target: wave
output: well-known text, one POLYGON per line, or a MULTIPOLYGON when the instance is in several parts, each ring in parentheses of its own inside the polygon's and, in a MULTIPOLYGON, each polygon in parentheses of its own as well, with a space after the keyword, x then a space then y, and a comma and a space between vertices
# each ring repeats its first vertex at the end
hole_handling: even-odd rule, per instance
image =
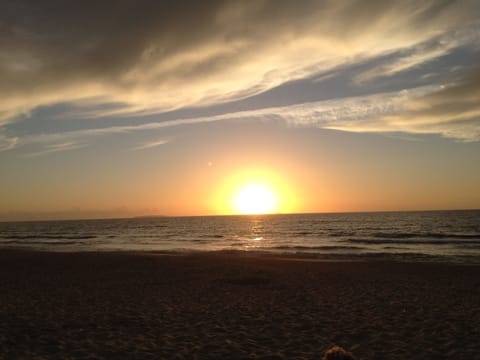
POLYGON ((12 240, 10 241, 0 242, 0 244, 5 245, 30 245, 28 246, 35 245, 86 245, 86 243, 75 241, 26 241, 12 240))
POLYGON ((418 245, 461 245, 476 244, 480 244, 480 238, 477 240, 453 240, 429 239, 423 239, 411 240, 400 238, 390 238, 385 240, 373 239, 350 239, 343 241, 352 244, 381 245, 397 244, 418 245))
POLYGON ((313 232, 309 231, 302 231, 298 232, 294 232, 293 235, 296 236, 302 236, 317 235, 313 232))
POLYGON ((55 235, 35 234, 31 234, 29 235, 14 235, 0 236, 0 239, 13 240, 22 240, 39 239, 37 240, 44 239, 68 240, 80 240, 93 239, 98 237, 95 235, 55 235))
POLYGON ((333 237, 337 237, 354 236, 355 234, 355 232, 349 231, 338 231, 334 232, 330 232, 328 235, 328 236, 333 237))
POLYGON ((281 245, 279 246, 269 247, 265 247, 265 249, 286 250, 360 250, 365 249, 364 247, 354 246, 340 246, 332 245, 310 246, 294 245, 290 246, 286 245, 281 245))
POLYGON ((480 239, 480 234, 466 234, 444 233, 436 233, 432 232, 418 233, 390 233, 378 232, 371 235, 376 238, 399 239, 420 238, 424 238, 445 239, 445 238, 452 239, 480 239))
POLYGON ((204 235, 199 235, 198 237, 202 238, 215 239, 219 238, 223 238, 226 236, 219 234, 206 234, 204 235))

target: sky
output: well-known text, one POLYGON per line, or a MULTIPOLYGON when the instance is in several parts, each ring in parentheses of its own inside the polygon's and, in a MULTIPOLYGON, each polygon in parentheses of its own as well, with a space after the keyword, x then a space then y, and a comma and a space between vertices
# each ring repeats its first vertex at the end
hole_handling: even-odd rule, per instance
POLYGON ((88 0, 76 2, 21 0, 3 3, 0 18, 0 221, 21 220, 99 218, 156 215, 209 215, 237 213, 235 196, 250 183, 260 182, 275 194, 276 212, 310 212, 480 209, 480 8, 477 1, 323 1, 319 0, 197 1, 98 1, 88 0))

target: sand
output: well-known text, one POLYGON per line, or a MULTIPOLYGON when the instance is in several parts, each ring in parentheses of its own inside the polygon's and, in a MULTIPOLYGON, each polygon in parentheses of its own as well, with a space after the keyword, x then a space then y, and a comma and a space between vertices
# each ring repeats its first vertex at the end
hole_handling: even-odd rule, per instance
POLYGON ((374 262, 297 261, 269 256, 254 256, 221 253, 166 256, 155 254, 111 253, 53 253, 14 251, 0 251, 0 358, 5 359, 136 359, 320 359, 325 350, 334 345, 342 346, 360 359, 480 359, 480 266, 374 262))

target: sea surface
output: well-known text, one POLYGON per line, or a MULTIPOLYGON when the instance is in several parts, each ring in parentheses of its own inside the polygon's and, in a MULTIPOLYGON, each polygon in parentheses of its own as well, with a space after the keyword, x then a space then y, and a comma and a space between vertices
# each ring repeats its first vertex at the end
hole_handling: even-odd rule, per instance
POLYGON ((66 221, 18 222, 0 223, 0 248, 16 248, 55 251, 157 251, 162 252, 227 251, 285 253, 298 256, 333 259, 369 259, 409 261, 435 261, 474 264, 480 263, 480 210, 462 211, 343 213, 301 214, 244 216, 168 217, 66 221))

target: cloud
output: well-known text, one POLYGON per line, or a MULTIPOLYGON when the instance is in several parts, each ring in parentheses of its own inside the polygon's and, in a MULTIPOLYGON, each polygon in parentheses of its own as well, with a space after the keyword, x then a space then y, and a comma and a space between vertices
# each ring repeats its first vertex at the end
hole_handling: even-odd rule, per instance
POLYGON ((410 50, 405 54, 394 60, 385 61, 385 63, 381 65, 368 70, 356 75, 354 81, 361 84, 367 81, 371 81, 379 77, 383 77, 392 76, 398 73, 409 70, 413 68, 436 59, 449 53, 448 52, 457 47, 455 43, 441 43, 434 46, 426 46, 423 44, 410 50))
POLYGON ((168 143, 170 141, 165 139, 161 139, 154 141, 145 143, 134 148, 134 150, 143 150, 157 147, 168 143))
POLYGON ((136 1, 93 1, 69 2, 20 0, 3 4, 0 25, 0 125, 11 121, 17 115, 38 107, 64 102, 119 103, 119 107, 100 107, 91 116, 98 116, 163 112, 181 107, 215 104, 254 95, 290 81, 329 71, 343 64, 414 48, 414 52, 402 59, 403 63, 383 70, 387 74, 409 68, 442 55, 452 47, 462 45, 462 29, 470 29, 480 16, 477 1, 359 1, 304 1, 300 3, 287 0, 244 1, 192 0, 179 2, 142 0, 136 1), (431 50, 422 46, 433 40, 450 43, 431 50))
POLYGON ((8 137, 0 133, 0 152, 3 151, 9 150, 14 148, 18 142, 18 138, 16 137, 8 137))
MULTIPOLYGON (((367 125, 385 115, 394 114, 404 107, 408 100, 422 95, 432 91, 431 85, 414 89, 396 92, 373 94, 371 95, 305 103, 289 106, 272 107, 255 110, 242 111, 210 116, 173 119, 136 125, 115 126, 102 128, 72 131, 57 133, 33 135, 22 138, 23 144, 34 143, 47 143, 100 136, 141 131, 150 131, 174 126, 199 124, 209 122, 235 120, 250 120, 254 119, 264 121, 281 121, 293 126, 312 126, 326 128, 334 128, 347 127, 354 123, 366 128, 370 131, 375 131, 367 125)), ((141 145, 136 149, 143 149, 164 144, 168 140, 163 139, 141 145)), ((352 127, 351 131, 361 131, 361 129, 352 127)), ((376 131, 382 131, 379 127, 376 131)))
POLYGON ((52 153, 77 149, 87 146, 83 144, 72 142, 64 142, 66 143, 62 143, 52 144, 44 146, 43 150, 38 151, 36 152, 25 155, 27 157, 34 157, 43 156, 52 153))
MULTIPOLYGON (((314 127, 354 132, 400 132, 414 134, 439 134, 445 137, 466 141, 480 141, 480 71, 476 71, 450 87, 440 86, 424 86, 406 90, 329 100, 310 102, 288 106, 271 107, 261 109, 226 113, 218 115, 188 118, 181 118, 145 123, 138 125, 128 125, 27 136, 21 139, 20 144, 42 144, 57 143, 57 145, 47 145, 47 149, 38 154, 42 154, 78 147, 78 142, 86 142, 89 138, 115 134, 157 130, 169 127, 191 125, 218 121, 241 120, 279 121, 295 127, 314 127)), ((168 139, 160 139, 139 145, 136 150, 148 149, 168 143, 168 139)))
POLYGON ((432 61, 448 54, 457 48, 468 45, 476 48, 480 43, 480 32, 478 28, 479 23, 476 23, 445 34, 443 34, 407 49, 400 49, 399 54, 396 54, 398 58, 385 60, 383 64, 370 69, 359 74, 354 79, 357 83, 361 84, 366 81, 370 81, 379 77, 383 77, 392 76, 398 73, 406 71, 432 61))
POLYGON ((435 91, 416 98, 410 99, 405 105, 403 111, 386 116, 381 120, 390 127, 401 129, 406 132, 427 133, 439 133, 447 137, 460 139, 470 141, 476 141, 480 140, 480 68, 474 72, 469 74, 457 83, 450 86, 445 86, 435 91))

